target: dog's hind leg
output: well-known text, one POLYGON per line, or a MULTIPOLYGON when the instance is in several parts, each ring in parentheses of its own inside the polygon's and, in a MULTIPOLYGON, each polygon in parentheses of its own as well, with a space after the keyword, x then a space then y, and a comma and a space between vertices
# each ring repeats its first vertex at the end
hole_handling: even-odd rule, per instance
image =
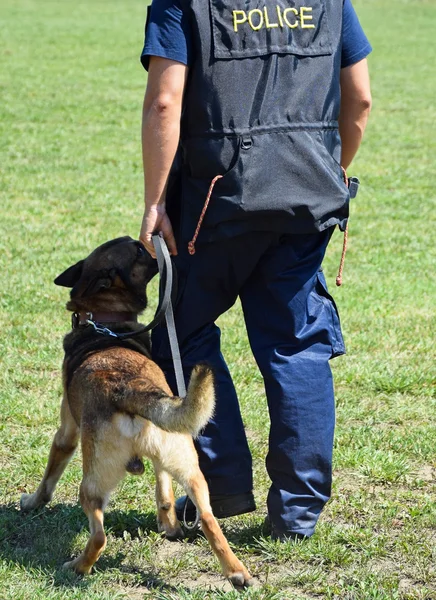
POLYGON ((23 511, 27 511, 35 509, 47 503, 51 500, 54 490, 64 470, 74 453, 78 444, 79 432, 79 428, 74 419, 69 408, 67 399, 64 397, 61 407, 61 425, 54 437, 50 452, 47 466, 42 480, 36 492, 32 494, 23 494, 20 501, 20 506, 23 511))
POLYGON ((175 510, 175 502, 172 484, 172 478, 167 472, 163 470, 162 466, 157 460, 153 461, 156 477, 156 494, 158 531, 165 533, 166 538, 171 540, 183 538, 184 535, 177 518, 175 510))
POLYGON ((250 574, 243 564, 235 555, 231 549, 219 525, 212 512, 210 503, 208 486, 198 464, 198 459, 191 439, 186 436, 179 436, 179 443, 177 448, 173 448, 174 452, 161 453, 162 465, 185 489, 189 496, 196 506, 200 517, 201 527, 221 565, 224 575, 237 587, 243 587, 251 585, 252 579, 250 574))
POLYGON ((221 565, 222 570, 224 574, 231 582, 235 587, 244 587, 252 585, 252 577, 241 561, 236 556, 231 549, 219 525, 212 512, 207 484, 199 468, 197 472, 193 474, 185 486, 186 491, 196 506, 199 513, 201 526, 202 529, 221 565))

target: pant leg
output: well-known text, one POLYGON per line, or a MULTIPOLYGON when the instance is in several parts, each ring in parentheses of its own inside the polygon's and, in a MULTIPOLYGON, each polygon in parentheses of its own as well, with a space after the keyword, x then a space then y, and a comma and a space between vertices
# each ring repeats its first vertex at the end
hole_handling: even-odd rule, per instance
MULTIPOLYGON (((181 346, 181 354, 185 379, 187 386, 193 365, 201 362, 206 363, 213 369, 215 383, 216 405, 214 415, 205 428, 195 441, 201 470, 205 476, 211 494, 236 494, 251 491, 253 487, 252 474, 252 460, 247 441, 235 389, 227 366, 220 350, 220 330, 212 323, 200 329, 181 346)), ((167 335, 165 327, 154 331, 152 337, 153 349, 153 357, 163 370, 171 388, 176 394, 176 387, 173 366, 167 343, 167 335)))
MULTIPOLYGON (((220 349, 220 332, 213 322, 234 304, 242 282, 246 280, 268 240, 268 236, 263 236, 263 243, 251 238, 252 248, 247 250, 244 235, 240 238, 199 246, 194 256, 189 256, 183 248, 179 248, 180 255, 176 258, 179 283, 179 293, 175 308, 175 319, 185 377, 188 382, 192 367, 199 362, 208 362, 213 369, 215 378, 216 406, 214 416, 196 441, 201 469, 206 477, 211 494, 236 494, 252 490, 252 461, 246 438, 235 388, 220 349)), ((152 335, 152 352, 154 360, 161 366, 172 389, 176 392, 174 373, 166 328, 164 324, 155 329, 152 335)))
POLYGON ((287 236, 269 250, 242 289, 240 294, 251 347, 264 379, 271 421, 269 448, 266 464, 272 483, 267 500, 269 513, 274 529, 278 534, 297 533, 310 536, 313 532, 320 513, 331 494, 332 451, 335 419, 333 385, 329 359, 344 352, 338 316, 333 302, 326 290, 323 275, 319 270, 331 232, 304 236, 287 236))

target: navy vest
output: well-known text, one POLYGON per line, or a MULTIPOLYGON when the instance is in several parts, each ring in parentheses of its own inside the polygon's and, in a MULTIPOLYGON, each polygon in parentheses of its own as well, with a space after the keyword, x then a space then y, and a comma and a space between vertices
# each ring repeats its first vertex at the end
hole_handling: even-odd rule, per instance
POLYGON ((188 77, 181 127, 181 150, 180 154, 182 239, 191 239, 202 210, 211 180, 217 175, 224 175, 216 182, 199 235, 199 241, 212 240, 254 230, 271 230, 286 233, 307 233, 323 230, 338 224, 344 229, 348 215, 349 192, 344 183, 340 164, 341 146, 338 128, 340 101, 340 82, 343 0, 181 0, 183 9, 191 24, 194 54, 188 77))

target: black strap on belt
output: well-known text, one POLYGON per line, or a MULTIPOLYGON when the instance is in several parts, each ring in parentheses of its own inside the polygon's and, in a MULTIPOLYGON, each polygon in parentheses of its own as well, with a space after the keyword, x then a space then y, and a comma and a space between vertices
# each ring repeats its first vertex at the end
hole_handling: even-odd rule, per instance
POLYGON ((175 326, 174 317, 171 299, 174 279, 171 259, 164 239, 160 235, 154 234, 152 238, 158 264, 160 278, 159 297, 159 304, 154 318, 149 324, 140 328, 133 332, 116 333, 105 327, 93 322, 92 319, 88 319, 88 324, 93 326, 96 333, 121 339, 133 338, 153 329, 165 318, 166 322, 173 363, 178 393, 179 397, 184 398, 186 395, 186 390, 179 347, 175 326))

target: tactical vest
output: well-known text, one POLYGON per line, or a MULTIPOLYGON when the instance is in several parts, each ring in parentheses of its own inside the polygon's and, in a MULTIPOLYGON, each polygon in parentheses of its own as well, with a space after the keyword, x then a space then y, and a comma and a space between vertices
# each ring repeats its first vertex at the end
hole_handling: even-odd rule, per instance
POLYGON ((198 240, 205 241, 238 234, 248 230, 274 230, 286 233, 310 233, 338 225, 344 229, 348 215, 349 192, 344 182, 340 164, 341 146, 338 128, 340 101, 340 82, 343 0, 181 0, 185 15, 191 22, 194 54, 188 77, 181 126, 181 199, 182 237, 188 239, 192 236, 203 207, 211 181, 217 175, 224 175, 216 183, 203 221, 198 240))

